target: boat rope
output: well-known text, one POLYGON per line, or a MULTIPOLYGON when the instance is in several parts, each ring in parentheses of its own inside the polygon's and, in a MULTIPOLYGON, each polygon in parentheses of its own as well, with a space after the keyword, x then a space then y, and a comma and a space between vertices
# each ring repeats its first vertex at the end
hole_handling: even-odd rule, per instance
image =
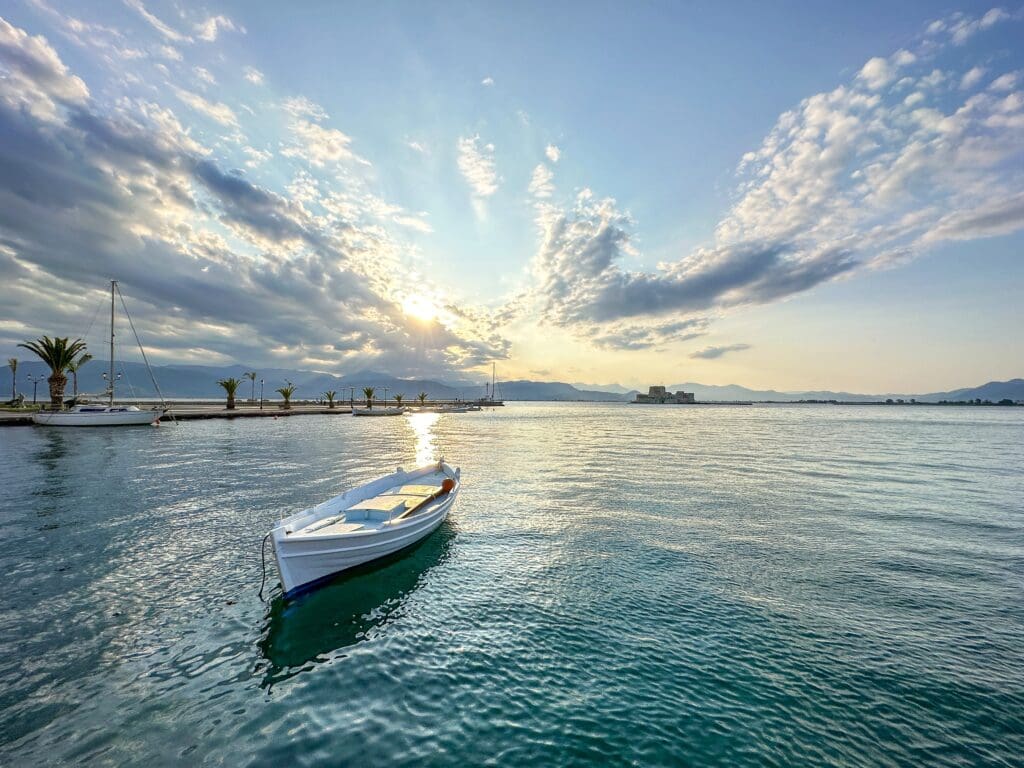
POLYGON ((272 532, 268 532, 264 537, 261 544, 261 559, 262 573, 260 589, 258 595, 262 602, 263 599, 263 592, 266 580, 266 563, 265 552, 266 544, 271 535, 272 532))
MULTIPOLYGON (((167 411, 167 403, 161 391, 149 364, 144 348, 138 335, 124 298, 118 285, 116 289, 121 301, 127 319, 141 353, 155 391, 160 399, 161 405, 167 411)), ((172 412, 171 413, 171 420, 177 423, 172 412)))

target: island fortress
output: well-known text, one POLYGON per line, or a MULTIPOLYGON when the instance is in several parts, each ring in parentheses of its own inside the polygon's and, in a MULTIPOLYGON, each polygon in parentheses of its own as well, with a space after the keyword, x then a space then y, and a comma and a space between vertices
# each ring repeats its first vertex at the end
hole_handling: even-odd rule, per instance
POLYGON ((638 393, 634 402, 644 404, 691 404, 695 403, 695 397, 694 393, 688 393, 684 391, 678 391, 673 394, 667 391, 665 386, 650 386, 647 394, 638 393))

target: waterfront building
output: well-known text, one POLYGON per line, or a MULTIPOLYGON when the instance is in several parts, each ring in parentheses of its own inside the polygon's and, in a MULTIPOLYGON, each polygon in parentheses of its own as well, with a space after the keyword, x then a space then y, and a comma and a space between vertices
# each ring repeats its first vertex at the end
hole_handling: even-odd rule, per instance
POLYGON ((684 391, 678 391, 674 393, 668 392, 665 386, 650 386, 647 394, 638 393, 634 402, 646 404, 691 404, 695 402, 695 397, 694 393, 688 393, 684 391))

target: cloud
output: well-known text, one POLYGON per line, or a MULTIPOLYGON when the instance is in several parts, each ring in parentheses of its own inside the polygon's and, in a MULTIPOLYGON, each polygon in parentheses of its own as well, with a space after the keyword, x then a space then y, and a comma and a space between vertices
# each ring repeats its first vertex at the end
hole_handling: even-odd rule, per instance
POLYGON ((1024 228, 1024 194, 1019 194, 1008 199, 991 200, 980 206, 971 210, 953 212, 945 216, 921 238, 924 243, 933 243, 945 240, 969 240, 1010 234, 1024 228))
POLYGON ((232 20, 225 16, 221 15, 211 16, 195 26, 196 35, 200 39, 207 42, 212 42, 216 40, 220 31, 226 30, 231 31, 235 31, 238 29, 232 20))
POLYGON ((294 144, 280 152, 284 156, 303 159, 317 167, 350 161, 367 162, 353 153, 350 147, 352 139, 340 130, 322 127, 319 123, 299 119, 292 122, 290 127, 294 138, 294 144))
POLYGON ((976 66, 966 72, 962 77, 960 83, 960 90, 968 90, 977 84, 985 74, 987 70, 984 67, 976 66))
POLYGON ((222 103, 212 102, 197 94, 184 89, 172 86, 172 90, 181 101, 196 111, 225 126, 235 128, 239 127, 237 116, 231 108, 222 103))
POLYGON ((1017 197, 1024 181, 1020 170, 1024 155, 1024 93, 986 92, 961 95, 956 102, 947 84, 977 81, 978 73, 931 68, 935 49, 926 57, 907 50, 869 60, 847 84, 810 96, 780 116, 757 150, 746 153, 739 164, 735 201, 717 225, 713 241, 649 270, 626 267, 639 256, 633 241, 634 222, 611 198, 598 198, 585 189, 569 207, 536 203, 540 243, 532 265, 532 284, 525 298, 508 311, 523 312, 535 306, 544 322, 563 327, 588 340, 627 321, 637 339, 658 323, 706 316, 727 308, 780 301, 865 269, 907 262, 941 239, 964 239, 1010 233, 1024 228, 1017 197))
POLYGON ((622 351, 635 351, 667 346, 700 337, 707 332, 708 320, 704 318, 692 318, 687 320, 648 324, 633 324, 625 323, 595 327, 588 338, 594 346, 603 349, 622 351))
POLYGON ((488 76, 481 81, 481 85, 486 87, 493 86, 494 82, 493 78, 488 76))
POLYGON ((406 144, 409 148, 421 154, 426 154, 428 150, 424 144, 418 141, 408 141, 406 144))
POLYGON ((1012 72, 1001 75, 997 78, 989 85, 989 89, 995 91, 1012 91, 1017 85, 1020 73, 1016 72, 1012 72))
MULTIPOLYGON (((398 373, 442 375, 508 355, 509 346, 487 315, 468 311, 428 328, 405 317, 395 297, 410 275, 405 243, 383 227, 361 222, 366 217, 387 216, 397 229, 426 228, 425 214, 413 214, 358 191, 358 179, 345 179, 357 216, 346 220, 324 206, 337 191, 331 178, 322 178, 301 201, 247 179, 212 148, 201 145, 168 107, 118 93, 109 101, 94 101, 84 83, 70 73, 46 41, 0 24, 0 48, 6 77, 0 78, 0 220, 0 274, 4 280, 4 301, 0 309, 0 345, 10 348, 26 337, 79 326, 103 299, 98 273, 121 279, 139 330, 155 360, 242 360, 260 365, 299 365, 332 370, 384 365, 398 373), (46 99, 48 109, 29 109, 46 99)), ((177 96, 201 111, 209 106, 184 90, 177 96)), ((242 156, 262 161, 265 151, 245 147, 242 156)), ((418 284, 431 291, 430 281, 420 274, 418 284)))
POLYGON ((858 73, 857 79, 863 82, 870 90, 877 91, 890 84, 896 77, 899 70, 916 62, 916 57, 913 53, 901 49, 887 59, 879 57, 870 58, 858 73))
POLYGON ((203 67, 197 66, 193 70, 197 78, 208 85, 216 85, 216 80, 212 73, 203 67))
POLYGON ((689 357, 695 359, 717 359, 728 353, 750 349, 751 345, 743 343, 735 343, 735 344, 720 346, 708 346, 701 350, 691 353, 689 357))
POLYGON ((281 105, 283 109, 294 117, 301 118, 309 118, 316 121, 322 121, 329 116, 322 107, 303 96, 287 98, 281 105))
POLYGON ((167 39, 176 42, 189 42, 190 38, 174 29, 165 23, 147 10, 141 0, 124 0, 125 4, 129 7, 134 9, 158 32, 167 39))
POLYGON ((49 120, 57 119, 58 105, 81 105, 86 103, 90 95, 88 88, 80 78, 71 74, 45 38, 41 36, 31 36, 0 18, 0 62, 4 75, 0 80, 0 99, 10 106, 19 109, 24 108, 37 117, 49 120))
POLYGON ((548 144, 545 150, 545 154, 549 161, 553 163, 557 163, 559 161, 561 152, 559 148, 552 144, 548 144))
POLYGON ((471 137, 461 137, 457 143, 458 155, 457 162, 459 170, 469 185, 475 198, 474 207, 479 215, 483 212, 483 201, 498 190, 499 180, 495 170, 494 145, 489 143, 484 144, 478 134, 471 137))
POLYGON ((254 168, 260 166, 272 157, 272 153, 268 151, 255 148, 250 146, 246 146, 241 149, 248 159, 245 161, 245 165, 250 168, 254 168))
POLYGON ((250 66, 243 67, 243 73, 246 80, 251 83, 257 85, 264 85, 264 74, 259 70, 250 66))
POLYGON ((551 197, 554 191, 553 179, 554 175, 552 170, 542 162, 534 168, 528 190, 534 196, 538 198, 547 198, 551 197))

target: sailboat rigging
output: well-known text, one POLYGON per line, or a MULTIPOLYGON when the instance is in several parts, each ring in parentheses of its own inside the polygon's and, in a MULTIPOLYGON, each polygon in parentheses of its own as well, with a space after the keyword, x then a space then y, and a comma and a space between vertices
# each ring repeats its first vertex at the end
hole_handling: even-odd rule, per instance
POLYGON ((33 415, 34 423, 45 426, 120 426, 156 424, 168 409, 151 368, 116 280, 111 280, 110 291, 110 347, 109 370, 104 376, 107 381, 106 395, 107 405, 77 404, 68 410, 40 411, 33 415), (120 296, 122 306, 142 355, 156 392, 160 398, 161 406, 151 409, 142 409, 133 405, 115 405, 115 383, 118 378, 115 374, 115 299, 120 296))

